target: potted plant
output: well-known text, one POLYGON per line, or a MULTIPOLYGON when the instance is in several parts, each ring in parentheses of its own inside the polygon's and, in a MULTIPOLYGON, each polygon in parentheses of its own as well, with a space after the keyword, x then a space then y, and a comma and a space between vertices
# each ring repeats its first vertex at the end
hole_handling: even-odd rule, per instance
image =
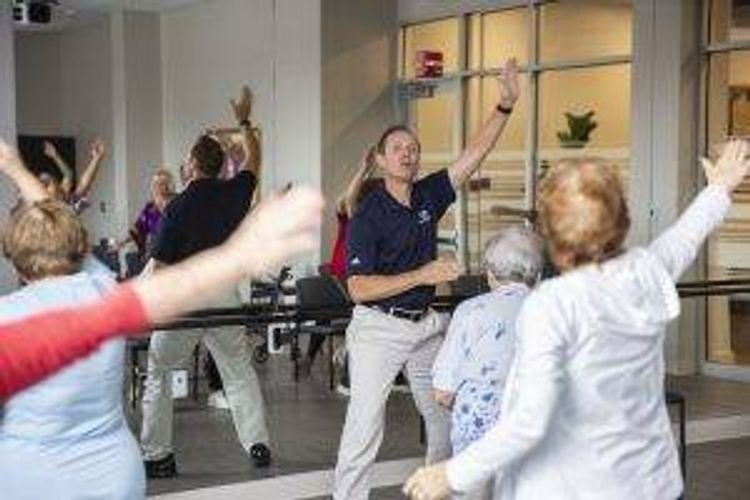
POLYGON ((559 131, 557 134, 561 147, 566 148, 581 148, 585 146, 590 139, 591 132, 596 129, 598 123, 592 119, 596 111, 591 110, 584 114, 578 115, 567 112, 565 114, 568 126, 568 131, 559 131))

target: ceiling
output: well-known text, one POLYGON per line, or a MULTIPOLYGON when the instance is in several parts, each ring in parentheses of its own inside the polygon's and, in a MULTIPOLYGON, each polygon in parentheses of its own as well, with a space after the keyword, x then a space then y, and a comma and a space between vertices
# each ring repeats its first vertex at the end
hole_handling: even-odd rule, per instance
POLYGON ((68 27, 89 21, 98 17, 114 9, 118 9, 157 12, 209 0, 56 0, 35 0, 42 2, 57 4, 53 9, 52 22, 46 25, 15 25, 15 29, 19 31, 60 31, 68 27))
POLYGON ((122 7, 133 10, 160 11, 193 3, 197 3, 201 0, 59 0, 61 9, 74 9, 82 12, 91 11, 105 11, 115 7, 122 7))

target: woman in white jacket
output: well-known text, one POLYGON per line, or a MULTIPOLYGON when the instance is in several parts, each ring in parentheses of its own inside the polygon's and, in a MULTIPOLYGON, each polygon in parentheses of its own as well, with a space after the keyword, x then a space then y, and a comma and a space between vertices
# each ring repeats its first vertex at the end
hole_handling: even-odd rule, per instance
POLYGON ((647 247, 624 251, 621 247, 630 224, 622 185, 614 168, 593 160, 561 163, 550 172, 540 189, 540 222, 553 259, 564 274, 541 284, 528 297, 518 318, 516 355, 504 395, 502 419, 481 439, 447 462, 420 469, 407 481, 404 491, 413 498, 425 500, 444 498, 452 492, 461 493, 497 474, 503 481, 502 497, 520 499, 678 499, 684 488, 664 397, 663 343, 667 324, 679 315, 680 307, 675 282, 693 259, 710 232, 720 224, 730 208, 730 193, 740 184, 750 165, 745 157, 749 146, 742 140, 729 141, 716 165, 704 160, 708 185, 673 226, 647 247))

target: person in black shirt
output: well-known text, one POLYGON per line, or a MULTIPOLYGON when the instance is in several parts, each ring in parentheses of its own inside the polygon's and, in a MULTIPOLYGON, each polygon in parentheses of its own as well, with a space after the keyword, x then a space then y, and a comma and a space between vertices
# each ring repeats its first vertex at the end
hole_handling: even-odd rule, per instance
MULTIPOLYGON (((148 359, 148 370, 143 401, 143 419, 141 442, 148 477, 171 477, 177 473, 172 443, 173 406, 169 376, 171 370, 186 363, 197 342, 202 341, 213 356, 222 378, 226 395, 240 442, 258 467, 268 466, 272 457, 267 445, 269 438, 265 420, 263 399, 243 327, 238 325, 208 329, 196 329, 184 332, 155 332, 151 338, 148 359)), ((224 160, 224 149, 214 137, 203 135, 193 144, 188 162, 191 179, 186 189, 168 205, 154 248, 153 256, 156 266, 177 263, 199 252, 223 243, 248 212, 259 174, 258 155, 252 151, 253 132, 248 119, 249 107, 246 115, 238 117, 244 136, 245 162, 236 176, 226 181, 218 179, 224 160)), ((241 304, 238 294, 234 292, 213 303, 212 307, 235 307, 241 304)))
POLYGON ((384 186, 371 193, 360 205, 351 222, 347 248, 349 294, 356 304, 346 337, 349 354, 351 393, 335 471, 334 500, 363 500, 369 497, 369 477, 383 436, 386 400, 398 372, 405 366, 416 405, 424 419, 427 433, 427 463, 446 459, 450 452, 449 428, 451 416, 432 399, 432 365, 442 342, 442 333, 446 325, 445 318, 429 308, 437 284, 455 279, 458 275, 458 265, 454 258, 437 257, 437 230, 439 220, 456 197, 456 192, 475 171, 494 145, 503 130, 519 94, 517 68, 514 60, 509 60, 500 75, 500 101, 458 159, 449 167, 417 180, 421 148, 416 137, 407 127, 397 126, 385 131, 378 142, 376 160, 384 175, 384 186))

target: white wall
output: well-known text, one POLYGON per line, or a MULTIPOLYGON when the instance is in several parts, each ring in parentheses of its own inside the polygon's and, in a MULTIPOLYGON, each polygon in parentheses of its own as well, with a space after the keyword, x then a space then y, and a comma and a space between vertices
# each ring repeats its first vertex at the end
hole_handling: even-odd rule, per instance
POLYGON ((134 12, 126 12, 123 19, 125 94, 125 129, 126 133, 125 154, 127 197, 126 213, 128 221, 133 221, 137 214, 150 197, 149 187, 151 175, 155 167, 161 165, 163 156, 162 89, 160 19, 159 13, 134 12))
POLYGON ((61 37, 57 32, 22 32, 15 32, 15 46, 16 80, 18 84, 16 88, 17 126, 18 134, 39 135, 54 135, 60 133, 62 126, 62 95, 60 90, 62 85, 61 37))
MULTIPOLYGON (((254 95, 253 117, 262 130, 263 169, 261 189, 279 188, 290 182, 320 187, 321 149, 321 33, 320 0, 254 0, 226 0, 221 2, 209 2, 163 12, 161 22, 164 160, 169 167, 176 169, 196 137, 205 126, 234 125, 228 99, 237 95, 242 84, 248 84, 254 95)), ((316 256, 304 265, 308 272, 318 260, 316 256)))
POLYGON ((84 214, 83 218, 93 243, 104 236, 113 236, 113 230, 117 225, 114 202, 115 198, 115 169, 112 151, 113 137, 111 35, 111 27, 108 17, 63 32, 61 38, 62 82, 62 134, 76 136, 77 171, 81 173, 86 163, 89 144, 96 137, 102 137, 110 147, 110 151, 102 166, 93 188, 91 199, 93 205, 84 214))
POLYGON ((287 0, 274 3, 275 11, 274 15, 275 23, 273 63, 274 67, 273 77, 274 81, 273 114, 274 186, 281 187, 290 182, 320 187, 321 183, 322 116, 321 63, 321 0, 287 0))
MULTIPOLYGON (((14 48, 10 3, 6 2, 0 2, 0 137, 10 140, 14 140, 16 133, 15 75, 14 48)), ((4 198, 0 197, 0 201, 5 202, 4 198)))
POLYGON ((205 126, 235 125, 227 99, 237 96, 241 85, 248 84, 254 95, 254 119, 259 123, 263 133, 264 166, 274 165, 273 106, 273 68, 274 14, 272 0, 227 0, 220 2, 209 2, 168 11, 161 15, 161 38, 163 81, 163 113, 164 161, 170 168, 177 169, 195 138, 205 126))
POLYGON ((19 133, 71 135, 77 138, 77 171, 80 176, 86 164, 89 144, 95 136, 102 136, 108 144, 108 154, 91 193, 93 205, 83 216, 94 243, 101 237, 123 237, 134 215, 147 199, 150 173, 153 166, 162 163, 162 121, 160 35, 160 19, 157 13, 114 11, 84 23, 67 27, 61 32, 16 32, 16 52, 18 123, 19 133))
MULTIPOLYGON (((0 137, 12 141, 16 137, 15 96, 15 72, 11 10, 9 2, 0 2, 0 137)), ((14 189, 4 178, 0 183, 0 225, 4 225, 11 206, 15 203, 16 197, 14 189)), ((15 288, 16 279, 13 272, 6 259, 0 259, 0 294, 7 293, 15 288)))
POLYGON ((342 193, 356 170, 363 151, 378 138, 381 132, 396 119, 394 100, 398 43, 397 0, 391 0, 355 4, 348 0, 323 0, 323 37, 322 50, 323 72, 323 115, 322 126, 323 138, 322 189, 328 201, 322 239, 324 260, 329 259, 336 228, 335 201, 342 193))

